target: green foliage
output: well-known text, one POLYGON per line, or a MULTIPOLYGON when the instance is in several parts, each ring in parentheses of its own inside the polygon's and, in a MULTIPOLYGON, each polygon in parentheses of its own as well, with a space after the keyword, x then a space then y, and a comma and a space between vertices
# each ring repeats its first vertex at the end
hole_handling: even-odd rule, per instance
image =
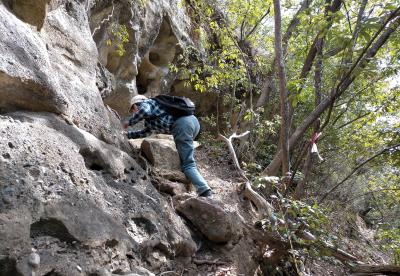
POLYGON ((392 225, 387 224, 385 225, 381 225, 380 229, 377 235, 377 238, 381 241, 381 245, 383 249, 388 251, 392 253, 393 259, 393 263, 396 265, 400 265, 400 229, 399 227, 395 228, 394 229, 392 225))
POLYGON ((113 23, 110 27, 110 37, 112 37, 107 40, 107 45, 110 46, 114 44, 116 48, 116 53, 121 57, 125 54, 126 50, 125 49, 125 44, 130 41, 129 40, 129 34, 126 25, 122 25, 115 23, 113 23))
POLYGON ((323 209, 316 205, 310 205, 304 202, 293 200, 280 196, 275 198, 281 211, 276 214, 276 221, 272 223, 269 221, 265 220, 263 225, 264 229, 269 229, 276 232, 284 239, 291 239, 301 243, 307 242, 295 235, 299 229, 305 229, 313 234, 321 240, 330 241, 334 240, 337 238, 332 236, 325 230, 329 220, 323 209))
POLYGON ((215 49, 207 48, 210 52, 206 60, 201 58, 200 54, 195 49, 191 48, 185 49, 184 53, 179 56, 176 64, 171 64, 170 67, 173 72, 180 72, 180 78, 187 80, 187 85, 191 85, 195 90, 200 92, 211 91, 219 91, 228 89, 232 89, 240 85, 247 85, 246 69, 243 65, 244 63, 240 56, 239 50, 232 45, 229 45, 230 41, 227 39, 226 41, 222 41, 227 44, 222 46, 225 49, 215 49))
MULTIPOLYGON (((264 176, 260 177, 255 177, 254 182, 253 180, 253 185, 258 188, 265 188, 267 185, 272 187, 274 189, 279 189, 280 182, 280 178, 275 176, 264 176)), ((248 166, 247 164, 246 167, 248 166)), ((254 164, 253 166, 255 166, 254 164)), ((251 170, 250 171, 251 173, 251 170)))
MULTIPOLYGON (((234 30, 240 30, 240 38, 244 39, 259 22, 265 13, 269 10, 273 3, 271 0, 258 0, 252 1, 232 0, 227 3, 226 10, 230 20, 231 28, 234 30)), ((253 33, 249 40, 254 43, 261 38, 259 33, 253 33)))
MULTIPOLYGON (((229 123, 230 115, 238 113, 242 107, 241 124, 252 130, 248 141, 241 143, 239 153, 243 166, 252 180, 267 166, 278 149, 279 119, 279 98, 272 89, 268 104, 256 110, 249 104, 250 92, 255 100, 266 80, 260 77, 274 69, 274 33, 271 13, 259 24, 273 1, 243 1, 235 0, 225 2, 217 7, 227 13, 223 18, 207 1, 188 1, 190 5, 185 6, 190 12, 193 22, 192 31, 197 48, 188 48, 170 68, 183 80, 199 92, 210 91, 219 93, 219 98, 225 107, 224 114, 207 118, 209 124, 215 126, 223 120, 229 123), (239 45, 249 45, 256 50, 251 60, 239 45)), ((364 69, 357 69, 353 74, 356 78, 343 94, 335 101, 329 121, 318 144, 319 150, 326 161, 320 165, 312 167, 310 193, 324 192, 324 187, 331 187, 346 177, 354 167, 389 145, 393 145, 398 139, 400 123, 400 103, 397 77, 400 71, 399 32, 393 34, 385 45, 364 69)), ((303 79, 298 78, 315 37, 324 39, 322 63, 321 99, 326 99, 365 49, 387 15, 398 5, 396 1, 368 1, 361 23, 357 26, 358 14, 362 1, 346 1, 346 7, 341 7, 337 13, 326 13, 326 0, 316 0, 298 16, 299 24, 288 42, 285 63, 290 104, 293 109, 292 127, 299 126, 315 107, 315 60, 308 75, 303 79), (359 27, 356 36, 355 29, 359 27)), ((399 200, 398 193, 392 191, 398 187, 399 151, 394 150, 373 160, 361 168, 338 190, 337 194, 345 199, 375 190, 389 189, 378 193, 374 201, 380 209, 393 214, 385 206, 397 207, 399 200)), ((282 1, 283 34, 299 6, 300 1, 282 1)), ((301 149, 293 148, 291 162, 295 162, 301 149)), ((313 132, 310 128, 303 139, 306 144, 313 132)), ((357 206, 368 200, 362 197, 353 204, 357 206)), ((321 116, 322 123, 328 119, 328 111, 321 116)), ((271 87, 276 86, 276 80, 273 73, 271 87)), ((300 163, 299 170, 303 169, 304 157, 300 163)), ((375 209, 371 214, 377 216, 375 209)))
MULTIPOLYGON (((146 3, 150 0, 138 0, 139 4, 143 7, 144 7, 148 4, 146 3)), ((135 0, 129 0, 128 1, 132 2, 135 0)))

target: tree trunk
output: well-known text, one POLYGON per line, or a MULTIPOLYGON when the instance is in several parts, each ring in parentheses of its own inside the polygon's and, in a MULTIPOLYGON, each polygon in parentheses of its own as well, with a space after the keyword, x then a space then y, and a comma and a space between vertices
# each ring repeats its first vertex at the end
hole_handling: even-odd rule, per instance
POLYGON ((330 22, 329 23, 326 28, 326 29, 320 31, 315 38, 311 47, 308 53, 305 61, 299 78, 302 79, 306 78, 308 74, 311 69, 313 62, 322 44, 323 38, 324 40, 325 35, 320 35, 327 32, 326 31, 330 29, 332 22, 331 24, 333 14, 337 12, 340 8, 342 3, 342 0, 334 0, 331 6, 329 6, 326 10, 325 14, 328 15, 327 22, 330 22))
MULTIPOLYGON (((324 41, 322 38, 320 48, 318 49, 316 61, 315 65, 314 84, 315 104, 316 108, 321 102, 322 97, 321 92, 322 79, 323 65, 323 51, 324 41)), ((296 188, 294 197, 300 201, 306 194, 305 192, 308 178, 313 167, 313 161, 311 151, 312 146, 309 142, 310 146, 308 147, 307 156, 304 165, 303 172, 304 176, 303 180, 299 182, 296 188)), ((321 131, 320 130, 319 118, 314 126, 314 133, 321 131)))
MULTIPOLYGON (((299 9, 291 20, 283 37, 283 56, 286 55, 288 43, 294 31, 300 23, 299 17, 301 13, 309 7, 312 1, 313 0, 304 0, 301 5, 299 9)), ((270 98, 271 92, 275 92, 274 81, 274 71, 275 70, 271 69, 265 74, 265 78, 267 83, 265 87, 262 91, 256 105, 256 108, 264 105, 270 98)), ((275 60, 274 58, 273 64, 275 64, 275 60)))
POLYGON ((274 0, 274 8, 275 30, 275 42, 276 64, 278 74, 279 82, 280 96, 281 124, 280 137, 281 149, 282 171, 282 175, 286 175, 289 171, 289 154, 288 131, 288 105, 286 87, 285 69, 283 60, 282 47, 281 19, 280 1, 278 0, 274 0))
MULTIPOLYGON (((398 14, 399 10, 393 11, 393 16, 388 19, 389 21, 393 20, 389 27, 388 27, 377 32, 378 37, 374 43, 375 37, 369 42, 374 44, 364 52, 363 52, 353 66, 339 83, 328 98, 322 100, 320 104, 310 113, 296 129, 289 139, 289 147, 291 148, 295 146, 308 128, 335 100, 341 96, 362 70, 376 54, 381 47, 382 47, 392 34, 400 26, 400 17, 398 14), (356 73, 352 73, 356 71, 356 73)), ((262 175, 276 175, 281 163, 281 151, 278 151, 268 167, 263 171, 262 175)))

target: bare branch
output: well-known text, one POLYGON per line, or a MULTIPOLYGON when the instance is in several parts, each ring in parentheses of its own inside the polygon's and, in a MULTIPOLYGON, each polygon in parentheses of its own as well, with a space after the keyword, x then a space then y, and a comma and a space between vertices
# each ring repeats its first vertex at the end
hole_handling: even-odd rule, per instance
POLYGON ((268 9, 264 15, 260 18, 249 32, 245 37, 243 40, 247 40, 251 34, 255 31, 262 21, 270 12, 270 8, 268 8, 268 9))
POLYGON ((343 203, 346 204, 353 201, 369 195, 375 193, 387 191, 400 191, 400 188, 384 188, 382 189, 378 189, 367 192, 363 194, 360 194, 350 199, 343 203))
MULTIPOLYGON (((389 17, 392 22, 387 28, 378 30, 373 39, 377 41, 374 43, 370 42, 367 46, 368 50, 364 50, 356 63, 348 73, 343 78, 332 92, 329 98, 324 99, 303 121, 296 129, 289 139, 289 144, 291 148, 296 145, 299 139, 313 122, 329 107, 331 103, 341 96, 341 95, 355 79, 362 70, 376 54, 381 47, 385 44, 392 34, 396 31, 400 24, 400 16, 393 16, 400 10, 400 6, 397 10, 392 13, 389 17), (350 74, 357 68, 358 74, 350 74)), ((263 175, 275 175, 278 171, 281 160, 280 159, 281 152, 279 151, 275 154, 274 158, 268 167, 263 171, 263 175)), ((385 27, 389 22, 385 22, 385 27)))
POLYGON ((371 157, 362 162, 358 165, 341 181, 333 187, 319 200, 319 204, 323 202, 325 198, 340 186, 346 181, 356 172, 362 167, 366 164, 374 159, 379 156, 392 149, 394 149, 400 147, 400 144, 395 144, 397 145, 390 146, 383 149, 371 157))
POLYGON ((246 181, 243 192, 244 197, 248 198, 257 207, 258 211, 261 215, 266 215, 270 218, 272 215, 274 209, 272 205, 267 202, 264 198, 252 189, 249 179, 246 177, 245 173, 241 168, 239 163, 234 149, 231 141, 235 138, 242 138, 250 132, 248 131, 244 133, 239 135, 235 133, 228 138, 223 135, 219 134, 218 137, 221 140, 225 141, 228 147, 231 156, 234 162, 236 168, 240 174, 246 181))
POLYGON ((282 155, 282 174, 285 175, 289 172, 290 168, 289 163, 289 150, 288 135, 289 127, 288 108, 288 104, 286 88, 286 80, 285 69, 283 60, 282 47, 281 18, 280 0, 274 0, 274 8, 275 30, 275 58, 279 81, 280 99, 280 111, 281 119, 280 136, 280 140, 282 155))

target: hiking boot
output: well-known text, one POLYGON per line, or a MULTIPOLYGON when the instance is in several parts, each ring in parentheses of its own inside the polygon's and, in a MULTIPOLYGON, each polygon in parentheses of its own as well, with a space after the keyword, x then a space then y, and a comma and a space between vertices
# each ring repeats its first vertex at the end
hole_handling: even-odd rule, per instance
POLYGON ((209 188, 209 190, 207 190, 203 192, 198 196, 203 197, 211 198, 212 196, 212 192, 209 188))

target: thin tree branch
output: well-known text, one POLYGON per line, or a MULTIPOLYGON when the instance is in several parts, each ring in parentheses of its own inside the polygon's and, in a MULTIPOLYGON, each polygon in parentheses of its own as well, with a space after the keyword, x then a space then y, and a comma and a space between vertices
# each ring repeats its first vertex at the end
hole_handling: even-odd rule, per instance
POLYGON ((255 31, 262 21, 270 12, 270 7, 269 7, 265 14, 260 18, 249 32, 245 37, 243 40, 247 40, 251 34, 255 31))
MULTIPOLYGON (((302 68, 299 78, 300 80, 304 80, 307 76, 311 69, 314 62, 314 60, 318 53, 320 49, 322 49, 324 43, 324 39, 326 35, 326 30, 330 29, 332 25, 332 19, 335 13, 339 11, 343 0, 334 0, 331 5, 326 6, 325 13, 326 19, 328 23, 327 27, 323 30, 320 30, 315 37, 312 45, 309 50, 302 68)), ((289 120, 291 120, 294 112, 294 109, 291 104, 289 107, 289 120)), ((329 114, 328 112, 328 117, 324 124, 323 123, 323 128, 328 124, 330 116, 331 108, 329 114)), ((301 85, 300 88, 293 94, 299 94, 303 88, 301 85)))
MULTIPOLYGON (((374 110, 372 111, 367 112, 349 121, 344 123, 336 128, 336 129, 340 129, 348 125, 365 117, 369 115, 378 111, 385 106, 389 102, 385 102, 374 110)), ((395 96, 391 98, 387 101, 391 102, 395 100, 397 96, 395 96)))
MULTIPOLYGON (((299 139, 313 122, 328 108, 330 104, 342 95, 359 74, 361 71, 377 53, 379 49, 383 46, 393 33, 396 31, 400 24, 400 17, 390 16, 391 20, 393 20, 388 28, 383 31, 379 29, 380 36, 377 38, 375 43, 369 43, 368 50, 363 51, 357 62, 357 66, 353 66, 352 71, 356 68, 358 69, 358 74, 351 75, 350 70, 343 78, 330 95, 330 97, 323 100, 320 105, 315 108, 303 121, 296 129, 289 139, 290 148, 291 147, 295 146, 299 139)), ((279 151, 275 154, 274 158, 262 174, 265 175, 275 175, 279 169, 281 152, 279 151)), ((397 13, 400 9, 400 7, 394 12, 397 13)), ((375 35, 373 39, 375 41, 375 35)))
MULTIPOLYGON (((322 40, 324 36, 321 37, 322 32, 326 30, 321 30, 316 36, 310 49, 305 60, 301 73, 299 77, 300 79, 304 79, 307 75, 310 70, 313 63, 315 57, 318 51, 318 47, 322 46, 321 45, 321 40, 322 40)), ((329 23, 326 28, 326 29, 330 29, 332 25, 332 20, 333 14, 337 12, 340 9, 342 1, 340 0, 334 0, 334 1, 331 6, 327 7, 327 10, 329 10, 330 14, 327 18, 327 22, 329 22, 329 23)))
MULTIPOLYGON (((292 35, 294 31, 300 23, 299 16, 302 12, 308 8, 312 1, 313 0, 304 0, 301 5, 299 9, 293 17, 282 39, 283 51, 283 56, 286 56, 288 44, 288 42, 292 35)), ((271 66, 269 67, 271 68, 265 75, 266 77, 266 81, 269 82, 265 87, 260 96, 256 105, 256 107, 258 107, 263 106, 268 98, 268 94, 269 96, 271 91, 276 92, 272 90, 275 90, 273 78, 274 72, 273 68, 275 68, 274 66, 276 62, 274 57, 274 59, 271 66)))
POLYGON ((304 0, 301 5, 299 9, 293 17, 289 24, 285 33, 282 38, 283 50, 284 55, 286 55, 287 52, 288 42, 293 32, 297 27, 300 23, 299 15, 309 7, 312 1, 313 0, 304 0))
MULTIPOLYGON (((371 57, 375 55, 377 51, 383 44, 388 38, 388 36, 386 35, 381 36, 382 43, 381 44, 378 38, 378 37, 385 29, 388 24, 396 17, 397 17, 400 10, 400 7, 399 7, 389 15, 380 28, 374 35, 364 48, 362 52, 359 56, 355 63, 354 63, 350 69, 342 79, 337 86, 337 90, 340 89, 341 85, 346 85, 346 81, 352 80, 351 81, 347 86, 355 79, 350 79, 352 74, 354 70, 358 67, 359 67, 359 64, 365 61, 371 56, 371 57), (376 47, 370 47, 377 38, 376 46, 378 46, 377 49, 373 49, 376 47)), ((393 30, 386 30, 390 32, 389 36, 398 26, 398 21, 396 25, 396 22, 395 22, 393 30)))
POLYGON ((340 186, 346 181, 356 172, 362 167, 366 164, 374 159, 379 156, 390 150, 395 148, 400 147, 400 144, 395 144, 397 145, 390 146, 383 149, 374 155, 362 162, 357 166, 341 181, 333 187, 319 200, 318 204, 321 204, 327 196, 337 189, 340 186))
POLYGON ((346 17, 349 27, 350 33, 353 33, 351 24, 350 19, 349 12, 345 1, 343 1, 344 8, 346 12, 346 17))
POLYGON ((289 148, 288 137, 289 127, 288 108, 288 104, 286 86, 286 80, 285 69, 283 60, 282 47, 281 18, 280 0, 274 0, 274 9, 275 31, 275 57, 279 81, 280 99, 280 109, 281 121, 280 138, 282 154, 282 174, 285 175, 289 172, 290 168, 289 161, 289 148))
POLYGON ((348 203, 369 195, 375 193, 387 191, 400 191, 400 188, 381 188, 383 189, 378 189, 374 190, 361 194, 358 195, 344 202, 345 206, 348 203))

